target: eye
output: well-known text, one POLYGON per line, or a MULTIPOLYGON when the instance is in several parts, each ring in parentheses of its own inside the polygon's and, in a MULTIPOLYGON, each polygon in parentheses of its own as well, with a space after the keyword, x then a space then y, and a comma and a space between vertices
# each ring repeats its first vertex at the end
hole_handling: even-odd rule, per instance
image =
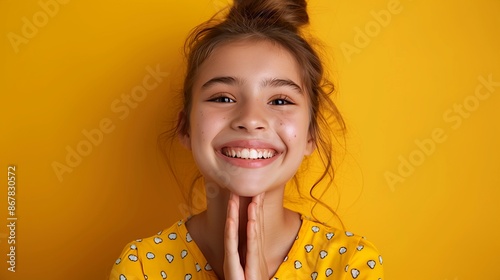
POLYGON ((236 101, 226 96, 216 96, 214 97, 213 97, 208 100, 209 102, 224 103, 233 103, 236 101))
POLYGON ((268 102, 270 103, 267 104, 272 105, 276 105, 280 106, 285 105, 293 105, 294 103, 286 96, 280 96, 276 98, 268 102))

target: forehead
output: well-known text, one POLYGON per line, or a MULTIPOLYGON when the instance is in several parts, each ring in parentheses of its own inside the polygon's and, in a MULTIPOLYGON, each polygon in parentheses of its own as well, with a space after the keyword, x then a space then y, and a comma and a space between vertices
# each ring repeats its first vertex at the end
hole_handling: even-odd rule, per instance
POLYGON ((197 88, 206 81, 216 76, 236 76, 247 82, 260 81, 264 79, 275 78, 286 78, 292 80, 302 86, 299 66, 293 55, 287 50, 279 44, 265 40, 255 40, 245 39, 221 44, 217 46, 206 60, 202 64, 199 69, 195 85, 197 88))

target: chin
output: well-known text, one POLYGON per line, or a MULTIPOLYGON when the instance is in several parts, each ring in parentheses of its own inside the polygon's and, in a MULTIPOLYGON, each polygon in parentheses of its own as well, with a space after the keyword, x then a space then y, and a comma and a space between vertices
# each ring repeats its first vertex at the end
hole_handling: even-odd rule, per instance
POLYGON ((241 197, 254 197, 265 191, 246 190, 238 189, 229 189, 231 192, 241 197))
POLYGON ((269 185, 268 186, 269 182, 264 183, 262 182, 247 182, 243 184, 239 183, 237 183, 231 184, 231 183, 226 186, 227 189, 233 193, 243 197, 253 197, 265 192, 269 192, 271 190, 276 190, 276 187, 269 185))

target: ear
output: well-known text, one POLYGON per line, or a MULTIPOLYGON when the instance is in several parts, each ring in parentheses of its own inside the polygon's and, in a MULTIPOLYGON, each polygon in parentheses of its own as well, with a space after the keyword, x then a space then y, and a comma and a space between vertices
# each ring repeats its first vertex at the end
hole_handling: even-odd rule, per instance
POLYGON ((314 151, 316 148, 316 144, 315 140, 312 136, 311 133, 308 133, 308 139, 307 141, 305 150, 304 155, 307 156, 311 155, 314 151))
POLYGON ((189 133, 190 132, 186 129, 185 129, 187 121, 186 113, 184 111, 180 111, 178 115, 177 124, 178 132, 178 136, 179 140, 184 147, 189 150, 191 150, 191 141, 189 133))

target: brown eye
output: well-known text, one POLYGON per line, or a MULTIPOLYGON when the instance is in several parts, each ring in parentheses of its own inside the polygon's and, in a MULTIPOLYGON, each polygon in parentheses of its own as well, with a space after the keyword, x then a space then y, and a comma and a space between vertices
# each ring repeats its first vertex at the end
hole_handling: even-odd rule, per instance
POLYGON ((280 106, 285 105, 293 105, 294 103, 290 101, 287 97, 282 97, 271 100, 268 104, 271 105, 276 105, 280 106))
POLYGON ((218 97, 216 97, 209 100, 207 100, 211 102, 224 103, 232 103, 236 102, 232 99, 228 97, 222 96, 218 97))

